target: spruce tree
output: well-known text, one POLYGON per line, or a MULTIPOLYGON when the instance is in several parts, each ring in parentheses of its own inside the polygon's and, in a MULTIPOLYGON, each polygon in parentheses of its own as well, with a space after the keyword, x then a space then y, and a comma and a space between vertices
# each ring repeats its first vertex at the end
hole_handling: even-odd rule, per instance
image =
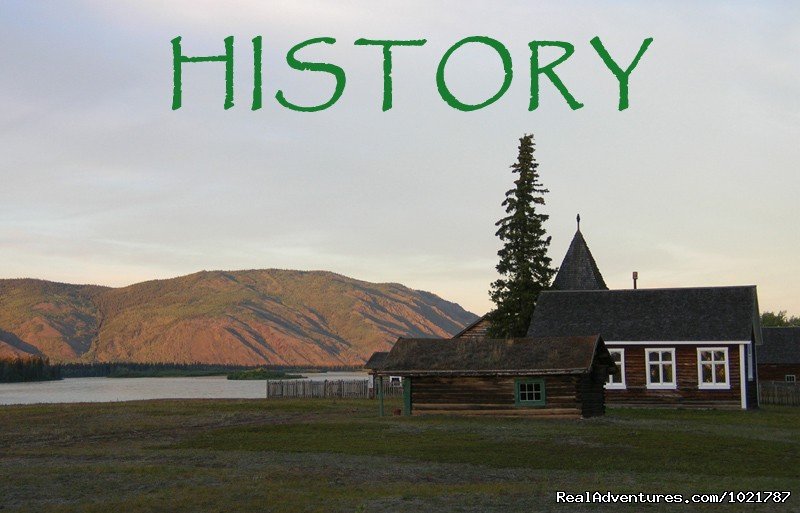
POLYGON ((543 225, 549 216, 536 210, 545 204, 544 195, 548 192, 539 181, 538 164, 534 158, 534 144, 532 135, 524 135, 520 140, 518 159, 511 167, 513 173, 518 174, 513 188, 506 192, 502 206, 506 207, 507 215, 496 223, 498 229, 496 234, 504 244, 498 252, 500 259, 496 268, 501 277, 491 284, 490 296, 497 308, 489 314, 490 326, 488 336, 496 338, 525 337, 539 293, 548 288, 555 272, 547 255, 550 242, 543 225))

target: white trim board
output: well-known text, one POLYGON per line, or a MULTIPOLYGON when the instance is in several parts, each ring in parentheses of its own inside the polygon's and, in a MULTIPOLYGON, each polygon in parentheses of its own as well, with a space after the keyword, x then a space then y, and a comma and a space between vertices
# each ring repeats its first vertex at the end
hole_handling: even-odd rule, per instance
POLYGON ((604 386, 606 390, 623 390, 627 389, 626 383, 625 372, 625 348, 608 348, 609 352, 615 351, 620 353, 620 371, 621 383, 610 383, 607 381, 604 386))
POLYGON ((725 345, 750 345, 752 341, 722 341, 718 340, 714 341, 614 341, 606 340, 603 342, 607 345, 663 345, 667 346, 684 345, 714 345, 718 346, 725 345))
POLYGON ((745 378, 746 371, 745 370, 745 357, 744 344, 739 345, 740 371, 740 379, 741 401, 741 409, 747 409, 746 383, 745 378))

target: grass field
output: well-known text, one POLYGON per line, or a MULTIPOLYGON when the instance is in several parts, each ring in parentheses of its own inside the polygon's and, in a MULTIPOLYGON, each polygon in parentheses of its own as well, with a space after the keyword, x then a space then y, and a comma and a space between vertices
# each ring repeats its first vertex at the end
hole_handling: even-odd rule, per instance
POLYGON ((174 512, 408 512, 667 511, 800 511, 800 409, 770 407, 757 411, 611 410, 606 417, 579 421, 438 417, 376 417, 376 403, 368 401, 284 400, 187 400, 68 405, 0 406, 0 511, 42 512, 174 512), (719 493, 726 490, 789 490, 794 496, 785 504, 660 505, 556 504, 558 490, 574 493, 593 490, 627 493, 719 493))

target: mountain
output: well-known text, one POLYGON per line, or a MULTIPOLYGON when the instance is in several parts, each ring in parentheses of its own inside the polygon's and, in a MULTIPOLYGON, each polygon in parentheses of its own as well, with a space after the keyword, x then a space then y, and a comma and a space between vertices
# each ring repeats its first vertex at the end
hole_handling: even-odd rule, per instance
POLYGON ((323 271, 270 270, 206 271, 172 279, 148 281, 121 288, 66 284, 30 279, 0 280, 0 354, 44 354, 54 361, 200 362, 209 363, 297 365, 361 365, 375 350, 388 350, 397 337, 448 337, 478 317, 431 293, 413 290, 399 284, 374 284, 323 271))

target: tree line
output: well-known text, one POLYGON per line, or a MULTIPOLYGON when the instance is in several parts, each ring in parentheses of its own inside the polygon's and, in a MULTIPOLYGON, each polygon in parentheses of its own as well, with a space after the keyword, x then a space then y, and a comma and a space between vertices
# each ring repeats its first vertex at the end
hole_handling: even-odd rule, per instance
POLYGON ((64 378, 91 377, 159 377, 225 375, 232 372, 257 370, 268 372, 306 372, 351 371, 360 370, 359 366, 329 366, 249 365, 194 363, 157 363, 111 362, 70 363, 51 364, 47 357, 39 356, 15 356, 11 357, 0 357, 0 383, 57 380, 64 378))
POLYGON ((782 310, 777 312, 767 311, 763 312, 761 316, 761 323, 762 327, 800 327, 800 317, 796 316, 788 316, 786 310, 782 310))
POLYGON ((148 363, 126 362, 93 362, 91 363, 66 363, 61 365, 61 374, 65 377, 71 378, 78 377, 158 377, 220 375, 236 371, 242 371, 256 369, 265 369, 273 371, 299 371, 314 372, 337 371, 349 371, 358 369, 358 367, 348 366, 326 367, 271 365, 247 365, 196 363, 148 363))
POLYGON ((0 382, 19 382, 40 381, 57 380, 62 379, 61 366, 57 364, 51 365, 48 358, 40 356, 17 356, 13 357, 0 357, 0 382))

